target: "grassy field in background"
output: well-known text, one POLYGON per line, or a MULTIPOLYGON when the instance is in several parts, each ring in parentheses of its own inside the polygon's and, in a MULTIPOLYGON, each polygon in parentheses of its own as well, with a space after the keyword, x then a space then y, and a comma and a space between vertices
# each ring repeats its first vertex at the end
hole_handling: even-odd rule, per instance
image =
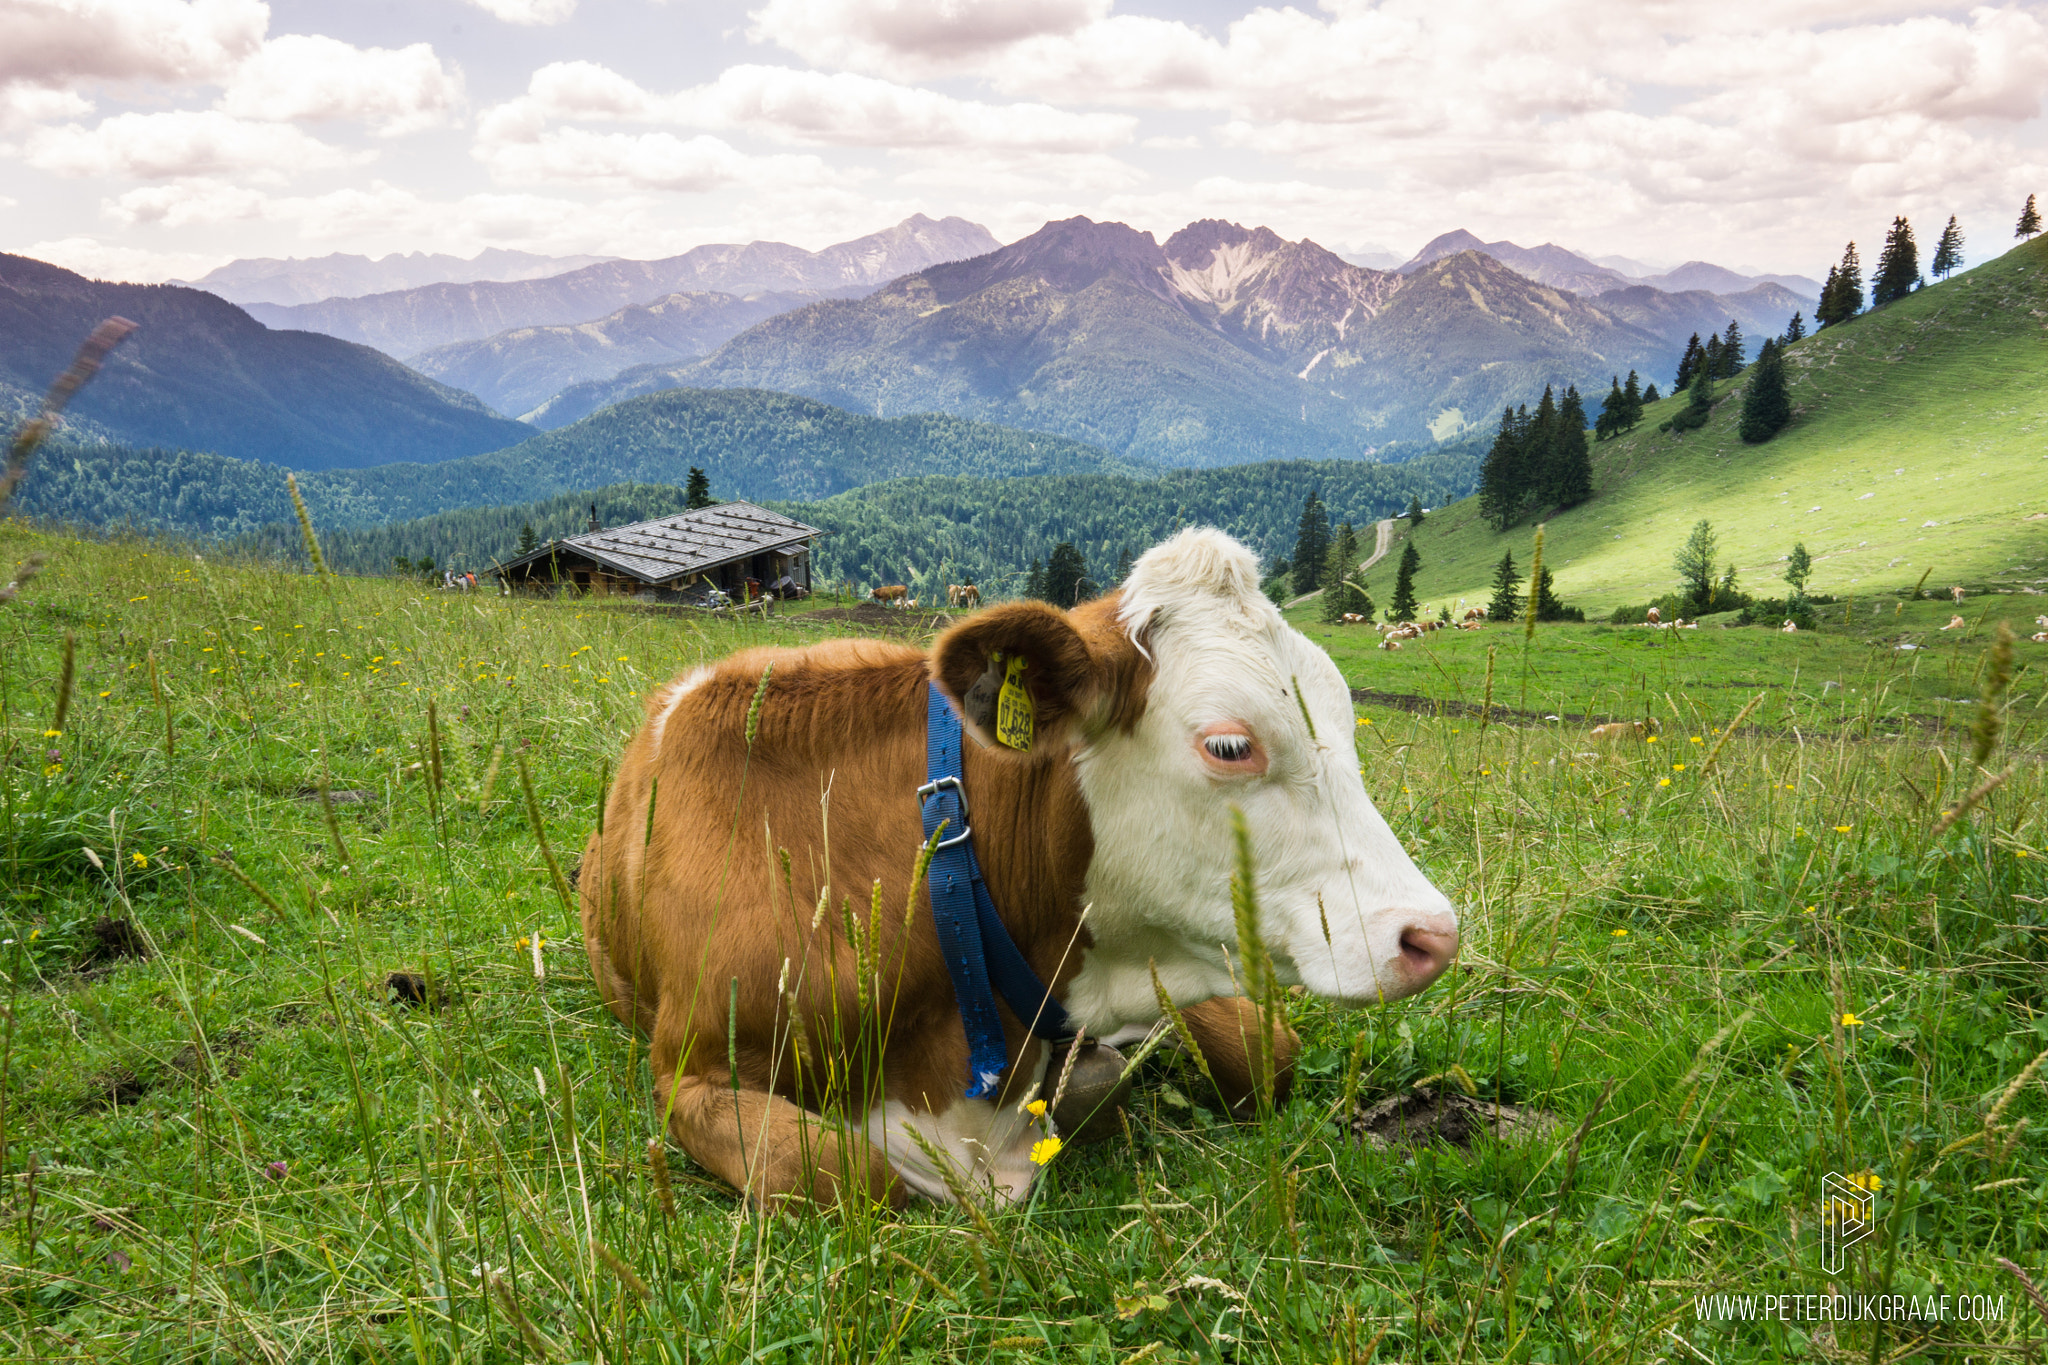
MULTIPOLYGON (((1815 560, 1810 591, 1845 596, 1909 588, 1931 568, 1930 586, 2048 585, 2048 236, 1887 307, 1807 338, 1786 352, 1795 422, 1768 443, 1746 446, 1736 434, 1744 377, 1719 386, 1725 393, 1704 429, 1675 435, 1655 429, 1687 401, 1682 394, 1649 406, 1634 432, 1594 446, 1596 497, 1548 521, 1545 557, 1563 599, 1602 617, 1617 605, 1647 602, 1673 587, 1670 558, 1698 519, 1709 518, 1745 589, 1782 597, 1782 558, 1802 540, 1815 560)), ((1429 517, 1413 536, 1423 560, 1417 590, 1429 603, 1488 599, 1492 570, 1506 550, 1527 573, 1532 529, 1527 523, 1498 535, 1480 520, 1476 498, 1467 498, 1429 517)), ((1374 569, 1367 583, 1382 605, 1390 598, 1398 551, 1374 569)), ((1596 413, 1602 393, 1587 394, 1596 413)))
POLYGON ((1336 629, 1324 639, 1356 688, 1465 705, 1362 706, 1355 732, 1368 786, 1390 823, 1464 915, 1461 964, 1425 996, 1354 1014, 1293 1002, 1306 1050, 1294 1103, 1258 1125, 1226 1123, 1185 1064, 1153 1062, 1124 1135, 1056 1158, 1031 1208, 758 1218, 669 1147, 665 1211, 646 1144, 659 1133, 643 1049, 600 1005, 530 822, 520 764, 549 843, 571 860, 646 691, 678 670, 750 643, 807 641, 852 627, 791 616, 748 626, 201 563, 150 545, 77 543, 0 525, 0 568, 42 551, 51 564, 0 616, 0 815, 7 1015, 0 1050, 0 1358, 129 1361, 1678 1361, 2038 1358, 2048 1329, 1998 1256, 2048 1284, 2048 1090, 2034 1066, 2048 1045, 2048 836, 2040 659, 2023 652, 1982 767, 2008 780, 1944 831, 1940 813, 1979 782, 1970 731, 2000 608, 1908 655, 1870 642, 1932 623, 1925 610, 1801 634, 1492 628, 1381 652, 1336 629), (1993 1319, 1871 1326, 1698 1320, 1701 1295, 1828 1292, 1988 1295, 1993 1319), (1354 1114, 1422 1083, 1549 1114, 1506 1141, 1388 1150, 1354 1139, 1354 1114), (1815 1233, 1826 1172, 1874 1174, 1886 1225, 1837 1278, 1819 1269, 1815 1233), (1491 647, 1494 701, 1531 712, 1659 717, 1661 742, 1593 752, 1580 722, 1477 715, 1491 647), (392 1000, 387 974, 429 973, 449 994, 438 1010, 392 1000), (65 633, 77 642, 69 717, 54 724, 65 633), (445 784, 435 789, 427 704, 434 703, 445 784), (317 790, 350 792, 328 829, 317 790))

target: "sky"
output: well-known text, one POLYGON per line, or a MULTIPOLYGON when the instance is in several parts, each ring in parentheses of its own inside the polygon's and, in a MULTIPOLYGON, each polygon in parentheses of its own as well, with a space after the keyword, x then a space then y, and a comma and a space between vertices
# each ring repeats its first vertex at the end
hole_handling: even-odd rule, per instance
POLYGON ((507 249, 656 258, 708 242, 777 239, 816 249, 922 213, 979 221, 1006 242, 1071 214, 1123 221, 1162 237, 1195 218, 1221 217, 1344 250, 1409 252, 1448 229, 1666 265, 1690 259, 1819 277, 1852 237, 1870 263, 1894 214, 1913 220, 1925 260, 1948 214, 1959 216, 1972 261, 2006 250, 2025 195, 2048 192, 2048 2, 1955 8, 1836 1, 1346 0, 1274 8, 1224 0, 28 0, 0 0, 0 247, 111 279, 191 278, 233 257, 507 249))

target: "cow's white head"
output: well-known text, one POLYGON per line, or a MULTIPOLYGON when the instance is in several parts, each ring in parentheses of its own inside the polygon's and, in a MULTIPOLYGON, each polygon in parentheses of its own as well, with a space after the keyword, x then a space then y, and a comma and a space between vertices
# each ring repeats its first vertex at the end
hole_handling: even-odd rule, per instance
POLYGON ((936 664, 942 686, 966 703, 970 724, 980 719, 970 693, 991 652, 1023 653, 1046 742, 1070 744, 1096 839, 1087 877, 1094 947, 1067 997, 1078 1023, 1098 1034, 1157 1016, 1150 963, 1176 1001, 1235 993, 1237 942, 1230 888, 1234 868, 1233 807, 1242 811, 1250 836, 1263 935, 1281 981, 1358 1006, 1417 993, 1444 971, 1457 949, 1457 918, 1448 900, 1415 866, 1365 792, 1348 687, 1327 654, 1285 623, 1259 589, 1256 561, 1248 549, 1219 530, 1191 528, 1140 558, 1118 596, 1062 614, 1028 603, 993 610, 942 639, 936 664))

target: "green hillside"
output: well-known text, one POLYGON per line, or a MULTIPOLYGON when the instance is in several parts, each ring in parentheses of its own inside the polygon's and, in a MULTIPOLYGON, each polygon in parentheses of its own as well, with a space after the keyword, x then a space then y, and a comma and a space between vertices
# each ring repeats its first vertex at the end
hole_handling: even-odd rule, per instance
MULTIPOLYGON (((770 503, 777 509, 826 531, 817 568, 820 578, 910 583, 923 593, 931 582, 971 579, 998 593, 1013 592, 1032 559, 1044 560, 1062 540, 1077 545, 1097 583, 1111 583, 1121 554, 1137 554, 1185 524, 1219 524, 1269 556, 1290 551, 1303 500, 1316 489, 1334 518, 1363 525, 1404 510, 1412 496, 1439 503, 1471 486, 1477 466, 1476 450, 1450 447, 1397 465, 1353 461, 1287 462, 1168 472, 1152 478, 1113 473, 1078 473, 1003 478, 936 476, 885 481, 819 501, 770 503)), ((383 572, 396 556, 478 568, 510 556, 525 523, 544 538, 582 530, 591 502, 606 525, 666 515, 685 506, 679 486, 628 484, 515 505, 450 512, 411 522, 340 533, 327 538, 328 557, 345 568, 383 572)))
MULTIPOLYGON (((722 496, 755 499, 820 499, 873 481, 942 472, 965 475, 1150 472, 1146 467, 1076 441, 935 414, 876 420, 788 394, 743 390, 671 390, 617 405, 572 426, 487 454, 433 464, 401 463, 301 474, 298 480, 316 520, 324 530, 375 526, 465 508, 501 506, 620 483, 683 483, 691 466, 705 469, 722 496)), ((207 535, 237 535, 293 519, 281 467, 208 454, 100 448, 50 452, 35 466, 16 506, 26 513, 104 525, 130 521, 141 527, 207 535)))
MULTIPOLYGON (((1931 569, 1930 586, 2048 587, 2048 237, 1940 284, 1800 342, 1786 352, 1795 420, 1771 442, 1748 447, 1735 434, 1746 375, 1728 384, 1705 428, 1680 435, 1656 429, 1686 402, 1682 395, 1651 405, 1635 432, 1594 447, 1596 497, 1547 521, 1545 556, 1563 599, 1597 614, 1674 589, 1671 556, 1696 521, 1709 519, 1743 586, 1762 595, 1781 595, 1782 557, 1800 541, 1815 559, 1810 591, 1846 596, 1906 590, 1931 569)), ((1526 573, 1534 527, 1526 522, 1498 535, 1480 520, 1475 497, 1432 515, 1413 535, 1423 561, 1417 589, 1430 604, 1485 599, 1494 566, 1507 549, 1526 573)), ((1392 585, 1392 560, 1375 570, 1371 585, 1384 603, 1392 585)))

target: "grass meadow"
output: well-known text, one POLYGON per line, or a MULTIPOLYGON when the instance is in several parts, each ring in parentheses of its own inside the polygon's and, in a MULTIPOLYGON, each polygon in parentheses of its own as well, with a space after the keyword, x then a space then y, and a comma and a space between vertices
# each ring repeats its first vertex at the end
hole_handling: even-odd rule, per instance
POLYGON ((1996 621, 2032 619, 2032 597, 1969 602, 1970 627, 1897 652, 1907 615, 1801 633, 1495 627, 1382 654, 1334 631, 1327 642, 1356 687, 1412 701, 1362 705, 1354 735, 1370 791, 1418 860, 1462 908, 1461 963, 1425 996, 1353 1014, 1292 1000, 1305 1051, 1294 1101, 1258 1124, 1229 1123, 1184 1061, 1155 1057, 1118 1136, 1056 1157, 1030 1206, 761 1215, 661 1142, 643 1047, 600 1006, 536 827, 566 868, 650 686, 743 644, 813 640, 845 623, 701 621, 201 562, 162 545, 76 541, 6 525, 0 558, 51 562, 0 614, 0 844, 6 1005, 0 1067, 0 1357, 160 1362, 1321 1361, 2041 1360, 2048 1326, 2021 1278, 2047 1286, 2048 816, 2044 814, 2042 646, 1998 661, 1996 621), (1353 1116, 1424 1087, 1548 1114, 1470 1146, 1361 1143, 1353 1116), (1947 1310, 1884 1324, 1701 1317, 1710 1295, 1825 1294, 1947 1296, 1947 1310), (1831 1171, 1878 1187, 1878 1228, 1833 1276, 1821 1266, 1822 1180, 1831 1171), (1582 717, 1657 717, 1657 743, 1594 746, 1582 717))

